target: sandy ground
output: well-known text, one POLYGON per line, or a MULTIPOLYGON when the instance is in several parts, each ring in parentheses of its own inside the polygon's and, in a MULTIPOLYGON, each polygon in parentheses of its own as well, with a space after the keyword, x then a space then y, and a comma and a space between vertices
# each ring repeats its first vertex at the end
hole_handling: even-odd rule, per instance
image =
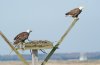
MULTIPOLYGON (((45 65, 100 65, 100 61, 83 61, 85 62, 81 61, 50 61, 45 65)), ((21 62, 19 61, 8 61, 4 62, 5 61, 1 62, 0 61, 0 65, 25 65, 21 62)), ((28 65, 32 65, 31 62, 27 62, 30 64, 28 65)), ((38 65, 41 65, 41 63, 40 61, 38 65)))

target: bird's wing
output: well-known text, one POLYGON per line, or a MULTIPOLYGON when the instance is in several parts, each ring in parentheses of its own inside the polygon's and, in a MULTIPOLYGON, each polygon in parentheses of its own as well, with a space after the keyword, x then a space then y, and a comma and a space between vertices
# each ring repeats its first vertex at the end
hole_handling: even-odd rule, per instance
POLYGON ((76 8, 74 9, 69 12, 71 14, 69 15, 74 15, 79 13, 80 11, 80 9, 78 8, 76 8))
POLYGON ((21 39, 22 40, 28 38, 29 34, 27 32, 23 32, 19 34, 14 38, 14 40, 21 39))

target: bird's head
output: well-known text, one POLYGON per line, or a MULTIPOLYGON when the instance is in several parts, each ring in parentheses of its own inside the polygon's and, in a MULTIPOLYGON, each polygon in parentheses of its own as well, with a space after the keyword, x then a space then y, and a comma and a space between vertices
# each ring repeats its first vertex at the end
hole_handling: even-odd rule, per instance
POLYGON ((29 29, 25 32, 29 33, 33 31, 32 30, 29 29))
POLYGON ((79 9, 81 10, 85 7, 82 6, 80 6, 79 9))

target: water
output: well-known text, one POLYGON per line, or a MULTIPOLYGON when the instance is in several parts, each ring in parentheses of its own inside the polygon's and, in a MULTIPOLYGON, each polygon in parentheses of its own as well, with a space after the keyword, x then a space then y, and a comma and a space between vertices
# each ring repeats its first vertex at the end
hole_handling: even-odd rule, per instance
MULTIPOLYGON (((49 59, 52 60, 78 60, 80 57, 80 53, 56 53, 58 54, 53 54, 53 56, 49 59)), ((19 61, 19 58, 15 55, 0 55, 0 61, 19 61)), ((92 53, 86 53, 87 59, 90 60, 100 60, 100 52, 96 52, 92 53)), ((39 54, 38 56, 39 60, 44 60, 47 55, 45 54, 39 54)), ((31 55, 23 55, 23 57, 27 60, 31 60, 31 55)))

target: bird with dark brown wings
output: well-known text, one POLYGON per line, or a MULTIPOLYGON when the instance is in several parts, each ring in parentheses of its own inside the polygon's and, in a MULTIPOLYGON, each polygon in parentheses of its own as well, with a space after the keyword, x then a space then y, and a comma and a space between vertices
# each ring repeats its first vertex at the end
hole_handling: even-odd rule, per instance
POLYGON ((31 30, 27 30, 26 32, 19 33, 14 39, 14 44, 18 44, 20 42, 25 42, 26 38, 27 40, 31 31, 32 32, 31 30))
POLYGON ((71 10, 64 15, 68 16, 67 15, 74 17, 72 18, 77 18, 82 11, 83 7, 81 6, 78 8, 74 8, 76 9, 71 10))

